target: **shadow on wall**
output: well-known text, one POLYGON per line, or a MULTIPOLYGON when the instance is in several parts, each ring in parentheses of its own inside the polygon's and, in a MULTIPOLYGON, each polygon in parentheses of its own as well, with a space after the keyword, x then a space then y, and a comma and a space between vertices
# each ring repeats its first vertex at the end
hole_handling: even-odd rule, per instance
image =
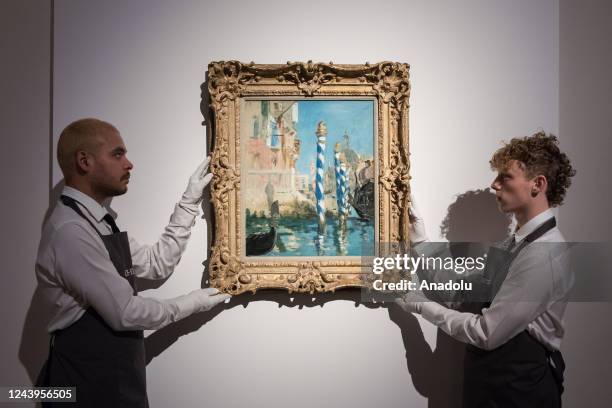
MULTIPOLYGON (((49 348, 49 337, 46 328, 51 318, 50 309, 48 304, 42 296, 38 286, 34 293, 29 307, 26 316, 21 336, 19 351, 19 359, 25 368, 28 375, 34 385, 41 368, 46 360, 49 348)), ((50 193, 49 207, 44 216, 41 226, 41 231, 54 209, 58 201, 64 185, 63 180, 53 187, 50 193)))

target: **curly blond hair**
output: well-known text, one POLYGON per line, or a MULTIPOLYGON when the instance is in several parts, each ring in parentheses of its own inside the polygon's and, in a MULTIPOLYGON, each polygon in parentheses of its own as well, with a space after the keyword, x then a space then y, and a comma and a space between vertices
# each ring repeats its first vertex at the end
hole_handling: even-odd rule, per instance
POLYGON ((572 166, 567 155, 559 150, 557 137, 542 131, 526 137, 512 139, 494 153, 490 161, 491 170, 498 171, 507 169, 510 161, 517 160, 519 164, 525 171, 528 178, 532 178, 538 175, 542 175, 546 178, 548 185, 546 194, 550 207, 562 205, 567 190, 571 184, 571 179, 577 172, 572 166))

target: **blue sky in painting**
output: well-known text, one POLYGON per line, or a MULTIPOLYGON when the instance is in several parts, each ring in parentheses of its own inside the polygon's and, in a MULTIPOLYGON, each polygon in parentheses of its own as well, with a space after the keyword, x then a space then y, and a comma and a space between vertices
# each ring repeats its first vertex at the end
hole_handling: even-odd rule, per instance
POLYGON ((343 136, 346 130, 350 137, 350 147, 361 155, 373 157, 374 123, 374 103, 370 100, 299 100, 298 105, 298 118, 297 129, 298 135, 302 142, 300 156, 296 164, 298 172, 304 174, 308 174, 310 170, 310 162, 316 159, 316 130, 318 122, 322 120, 326 123, 328 132, 325 155, 326 165, 333 165, 333 150, 336 142, 343 143, 343 136))

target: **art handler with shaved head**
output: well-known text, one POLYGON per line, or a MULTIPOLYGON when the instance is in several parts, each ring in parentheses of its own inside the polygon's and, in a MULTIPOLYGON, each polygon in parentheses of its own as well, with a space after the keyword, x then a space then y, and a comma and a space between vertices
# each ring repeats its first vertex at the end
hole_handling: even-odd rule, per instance
MULTIPOLYGON (((207 310, 231 297, 212 288, 197 289, 188 294, 171 299, 162 300, 138 296, 134 278, 164 279, 171 275, 185 248, 197 216, 204 189, 213 176, 207 173, 209 158, 204 161, 190 178, 186 190, 175 207, 169 222, 158 241, 152 245, 141 245, 118 228, 114 220, 103 205, 104 200, 127 193, 132 164, 126 156, 127 150, 119 132, 112 124, 96 119, 82 119, 69 124, 61 133, 56 155, 66 181, 61 197, 43 228, 36 264, 36 274, 40 290, 50 304, 53 316, 47 328, 52 338, 48 357, 36 385, 51 387, 76 387, 76 402, 67 404, 72 407, 148 407, 146 387, 143 329, 158 329, 198 312, 207 310)), ((54 406, 51 402, 43 406, 54 406)))
MULTIPOLYGON (((411 291, 395 301, 406 311, 419 314, 454 338, 466 344, 463 377, 463 408, 532 407, 545 408, 561 408, 561 395, 563 391, 563 374, 565 366, 560 350, 564 329, 563 318, 574 278, 569 267, 568 248, 551 208, 561 205, 575 172, 567 155, 560 150, 555 136, 540 132, 531 136, 515 138, 494 153, 489 165, 499 173, 491 185, 501 212, 513 215, 516 223, 513 233, 501 246, 490 248, 486 261, 484 282, 489 284, 488 297, 482 302, 469 302, 479 307, 473 312, 457 310, 447 307, 454 301, 430 301, 423 292, 411 291)), ((413 201, 410 240, 416 256, 433 250, 440 254, 449 255, 448 246, 428 242, 423 221, 413 201)), ((457 279, 441 270, 425 273, 418 271, 417 277, 440 281, 446 278, 457 279)))

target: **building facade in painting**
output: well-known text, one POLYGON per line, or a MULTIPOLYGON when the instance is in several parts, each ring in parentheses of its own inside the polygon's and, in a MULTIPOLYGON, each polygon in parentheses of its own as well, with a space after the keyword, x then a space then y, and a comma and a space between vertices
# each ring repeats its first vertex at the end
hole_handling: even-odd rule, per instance
POLYGON ((241 167, 246 170, 246 185, 242 186, 249 201, 247 205, 251 213, 267 215, 271 201, 278 201, 282 213, 290 213, 296 205, 306 208, 310 205, 309 197, 311 193, 310 174, 299 174, 296 168, 296 163, 300 156, 300 149, 301 141, 296 129, 298 118, 298 105, 296 101, 269 101, 265 100, 243 104, 241 115, 241 123, 250 134, 248 138, 242 140, 247 143, 246 152, 242 157, 243 162, 241 167))

